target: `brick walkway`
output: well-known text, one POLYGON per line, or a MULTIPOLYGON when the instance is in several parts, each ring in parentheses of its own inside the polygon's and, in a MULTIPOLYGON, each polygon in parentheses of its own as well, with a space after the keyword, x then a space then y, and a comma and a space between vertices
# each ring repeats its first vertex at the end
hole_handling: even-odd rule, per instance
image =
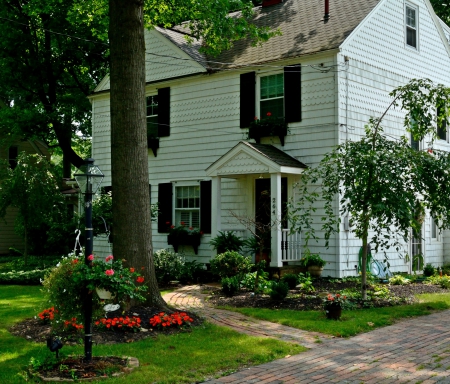
POLYGON ((347 339, 338 339, 316 333, 311 333, 263 321, 255 320, 239 314, 210 307, 205 302, 199 286, 189 286, 163 297, 173 306, 196 311, 210 322, 230 327, 238 331, 257 336, 272 337, 301 344, 310 349, 304 353, 243 370, 228 376, 207 381, 208 384, 229 383, 265 383, 269 384, 320 383, 362 384, 387 383, 450 383, 450 311, 443 311, 431 315, 400 321, 394 325, 382 328, 347 339), (319 338, 323 343, 316 343, 319 338))

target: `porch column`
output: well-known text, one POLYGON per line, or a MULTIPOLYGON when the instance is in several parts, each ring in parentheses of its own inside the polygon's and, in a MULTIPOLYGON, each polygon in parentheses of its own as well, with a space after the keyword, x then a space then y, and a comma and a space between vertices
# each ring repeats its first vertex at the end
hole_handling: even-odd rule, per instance
POLYGON ((281 225, 282 210, 281 205, 281 173, 273 173, 270 175, 271 183, 271 221, 272 225, 271 238, 271 260, 270 265, 273 267, 281 267, 283 264, 281 258, 281 242, 282 238, 281 225))
POLYGON ((212 195, 211 218, 211 238, 215 237, 221 229, 221 177, 215 175, 212 179, 212 195))

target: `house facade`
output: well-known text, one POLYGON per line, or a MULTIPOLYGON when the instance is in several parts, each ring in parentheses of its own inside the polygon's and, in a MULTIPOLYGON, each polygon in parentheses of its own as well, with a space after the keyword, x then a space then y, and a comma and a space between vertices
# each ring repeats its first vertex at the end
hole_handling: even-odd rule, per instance
MULTIPOLYGON (((219 231, 233 230, 244 239, 250 237, 247 221, 265 221, 270 224, 271 266, 278 267, 288 264, 296 264, 301 256, 303 241, 300 233, 291 234, 285 216, 286 202, 296 198, 295 185, 306 167, 315 167, 326 153, 342 142, 359 139, 370 117, 380 117, 391 102, 388 92, 414 78, 427 78, 450 87, 450 30, 434 13, 428 0, 351 0, 336 2, 309 0, 264 1, 262 6, 255 8, 255 23, 280 30, 282 34, 257 47, 245 40, 236 43, 234 48, 212 59, 199 53, 200 41, 187 45, 182 27, 169 29, 156 28, 146 32, 146 78, 148 137, 148 164, 152 205, 158 201, 160 214, 152 232, 154 249, 171 248, 167 241, 169 226, 183 224, 200 228, 204 233, 199 247, 183 246, 180 251, 200 262, 207 263, 214 254, 209 242, 219 231), (284 118, 288 129, 259 135, 248 134, 254 118, 284 118)), ((311 251, 319 253, 327 262, 323 274, 338 277, 355 275, 361 241, 352 234, 347 218, 342 218, 342 230, 332 238, 327 249, 323 243, 310 244, 311 251)), ((93 108, 93 158, 105 174, 104 185, 111 185, 109 77, 105 77, 90 97, 93 108)), ((447 236, 437 230, 432 218, 426 217, 421 238, 404 244, 404 253, 389 253, 391 271, 411 271, 413 267, 410 255, 421 253, 426 264, 442 265, 447 249, 447 236)), ((403 123, 404 112, 392 108, 383 120, 386 134, 397 137, 405 134, 403 123)), ((450 151, 449 133, 444 130, 434 147, 450 151)), ((320 227, 321 210, 318 206, 316 223, 320 227)))
MULTIPOLYGON (((15 232, 15 222, 17 215, 17 209, 13 207, 8 207, 6 214, 0 221, 0 254, 9 254, 9 248, 14 248, 22 252, 24 251, 24 239, 15 232)), ((8 147, 0 148, 0 158, 7 161, 12 169, 16 166, 19 153, 24 152, 27 154, 37 154, 50 158, 50 156, 47 145, 43 142, 39 140, 29 140, 25 141, 19 141, 8 147)))

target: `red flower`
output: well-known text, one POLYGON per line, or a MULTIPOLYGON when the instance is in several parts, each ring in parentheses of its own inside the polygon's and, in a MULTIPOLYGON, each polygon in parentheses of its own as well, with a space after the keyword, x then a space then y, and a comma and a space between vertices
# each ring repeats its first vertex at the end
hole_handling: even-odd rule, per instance
POLYGON ((273 114, 271 112, 267 112, 267 114, 265 114, 269 117, 273 114))
POLYGON ((94 255, 92 254, 88 256, 88 260, 91 261, 95 260, 94 259, 94 255))
POLYGON ((110 255, 106 257, 105 261, 107 262, 111 260, 113 260, 114 257, 111 255, 110 255))
POLYGON ((185 224, 185 222, 181 221, 180 223, 183 227, 185 224))
POLYGON ((136 281, 139 283, 145 282, 144 281, 144 277, 140 276, 139 276, 136 281))
POLYGON ((255 116, 254 119, 255 121, 258 120, 258 117, 255 116))
POLYGON ((112 269, 108 269, 110 270, 106 270, 105 273, 106 275, 110 276, 114 275, 114 270, 112 269))
POLYGON ((135 268, 129 268, 130 272, 133 273, 135 272, 135 268))
POLYGON ((170 225, 170 222, 168 221, 167 220, 166 225, 170 225))

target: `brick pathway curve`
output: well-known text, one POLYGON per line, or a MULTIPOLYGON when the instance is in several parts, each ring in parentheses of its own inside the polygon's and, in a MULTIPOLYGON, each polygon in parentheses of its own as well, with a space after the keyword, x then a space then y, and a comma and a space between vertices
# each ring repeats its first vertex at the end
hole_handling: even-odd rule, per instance
POLYGON ((327 383, 354 384, 395 383, 427 384, 432 383, 450 383, 450 311, 442 311, 431 315, 400 321, 396 324, 347 339, 330 338, 320 334, 313 334, 288 327, 251 319, 228 311, 221 311, 211 308, 206 304, 198 286, 190 286, 167 295, 165 299, 178 308, 194 310, 212 322, 233 328, 239 331, 258 336, 276 337, 288 341, 297 342, 311 349, 307 352, 261 365, 242 370, 231 375, 206 381, 210 384, 229 383, 262 383, 266 384, 327 383), (318 336, 324 343, 316 343, 318 336))

